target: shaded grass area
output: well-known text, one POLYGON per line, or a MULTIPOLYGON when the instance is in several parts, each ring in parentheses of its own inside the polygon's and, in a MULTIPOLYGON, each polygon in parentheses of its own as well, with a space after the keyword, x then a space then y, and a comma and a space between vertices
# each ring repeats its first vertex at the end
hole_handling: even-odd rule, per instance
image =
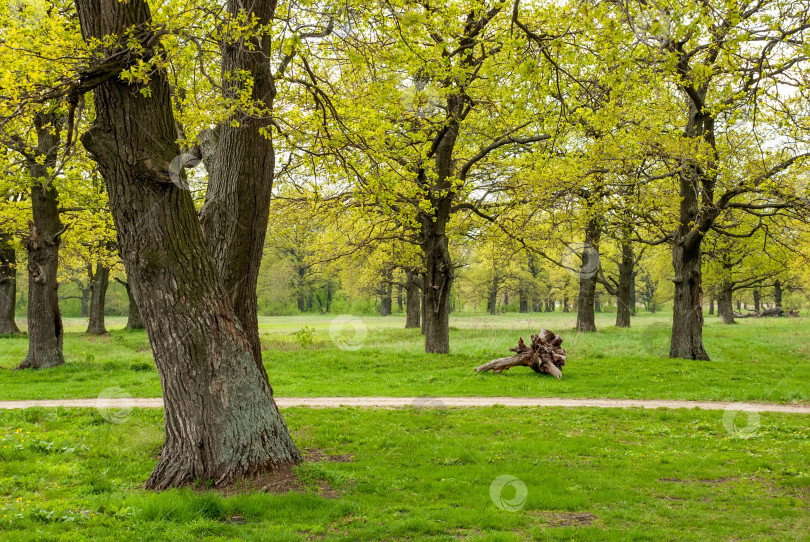
POLYGON ((283 412, 300 447, 330 454, 349 454, 352 461, 308 463, 296 468, 304 489, 284 494, 251 493, 224 497, 212 491, 173 490, 155 494, 139 489, 156 461, 162 439, 162 411, 140 411, 116 417, 125 423, 109 424, 94 410, 35 409, 0 412, 0 500, 0 538, 7 540, 368 540, 781 540, 807 540, 810 535, 810 416, 763 414, 760 419, 725 418, 721 412, 572 409, 511 409, 495 408, 468 410, 322 410, 288 409, 283 412), (499 491, 492 483, 505 475, 512 482, 499 491), (747 424, 751 432, 734 430, 747 424))
MULTIPOLYGON (((705 340, 712 362, 668 359, 669 314, 644 315, 633 319, 633 329, 613 328, 614 314, 597 315, 598 334, 579 334, 573 331, 575 315, 560 313, 454 316, 451 320, 451 355, 440 356, 423 353, 423 339, 418 330, 405 330, 403 317, 361 317, 341 326, 335 324, 335 316, 272 317, 260 319, 265 361, 276 394, 283 396, 437 396, 444 395, 598 397, 793 402, 810 402, 810 318, 749 319, 728 327, 711 317, 705 329, 705 340), (507 354, 520 335, 526 338, 543 326, 563 335, 569 359, 561 382, 520 367, 500 375, 472 373, 474 366, 507 354)), ((12 371, 28 350, 25 337, 0 339, 0 399, 42 399, 95 397, 108 387, 120 387, 133 396, 160 397, 160 388, 145 333, 117 329, 105 338, 83 336, 83 321, 70 319, 65 344, 66 366, 42 372, 12 371)), ((124 319, 113 320, 109 327, 124 326, 124 319)))

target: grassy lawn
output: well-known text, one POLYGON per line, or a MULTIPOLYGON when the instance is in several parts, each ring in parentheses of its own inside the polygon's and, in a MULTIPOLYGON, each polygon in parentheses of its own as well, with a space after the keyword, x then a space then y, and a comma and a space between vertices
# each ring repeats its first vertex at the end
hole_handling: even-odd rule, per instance
POLYGON ((258 492, 224 496, 204 490, 174 490, 156 494, 139 490, 153 466, 163 437, 161 411, 135 411, 119 418, 125 422, 111 425, 94 410, 35 409, 0 412, 0 500, 0 538, 7 540, 352 540, 748 540, 807 540, 810 535, 810 432, 805 416, 763 414, 760 419, 723 420, 723 412, 572 409, 325 410, 287 409, 284 414, 300 447, 327 459, 298 466, 301 489, 280 495, 258 492), (492 483, 505 475, 511 483, 501 489, 492 483))
MULTIPOLYGON (((403 317, 362 317, 343 327, 334 325, 335 316, 268 317, 261 320, 265 362, 277 396, 332 396, 377 395, 408 396, 477 395, 699 399, 749 401, 810 402, 810 319, 747 319, 734 326, 724 326, 711 316, 705 329, 705 342, 713 361, 701 362, 667 359, 670 314, 644 315, 634 319, 630 330, 613 328, 614 314, 597 315, 598 334, 577 334, 574 330, 575 314, 551 313, 453 316, 450 356, 425 355, 419 330, 405 330, 403 317), (525 337, 545 327, 563 335, 569 359, 561 382, 520 367, 500 375, 472 373, 475 366, 494 358, 504 356, 520 335, 525 337), (295 334, 305 328, 311 331, 312 344, 307 344, 307 333, 295 334), (353 349, 337 348, 340 343, 353 349), (355 323, 361 331, 355 336, 355 323)), ((108 387, 122 388, 132 396, 160 396, 160 388, 145 333, 122 330, 125 320, 109 319, 110 336, 89 338, 82 333, 86 323, 78 319, 68 320, 65 344, 66 365, 44 372, 11 371, 26 354, 26 338, 0 338, 0 399, 42 399, 95 397, 108 387)))

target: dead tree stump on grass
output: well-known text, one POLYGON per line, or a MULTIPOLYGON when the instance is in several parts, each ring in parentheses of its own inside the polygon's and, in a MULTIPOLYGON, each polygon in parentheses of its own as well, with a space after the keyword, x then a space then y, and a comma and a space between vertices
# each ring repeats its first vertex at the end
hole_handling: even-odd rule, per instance
POLYGON ((566 363, 565 350, 561 348, 563 339, 550 331, 543 329, 540 333, 531 336, 531 345, 527 346, 521 336, 516 347, 510 349, 515 355, 493 360, 476 368, 474 372, 485 372, 491 370, 497 374, 516 366, 527 366, 536 372, 550 374, 560 379, 562 375, 561 369, 566 363))

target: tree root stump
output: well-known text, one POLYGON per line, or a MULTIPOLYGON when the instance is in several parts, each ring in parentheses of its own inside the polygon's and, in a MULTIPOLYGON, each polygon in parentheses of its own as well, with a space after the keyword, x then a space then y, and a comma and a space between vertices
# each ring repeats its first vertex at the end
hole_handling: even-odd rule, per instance
POLYGON ((509 349, 516 353, 510 356, 493 360, 476 368, 474 372, 481 372, 492 371, 498 374, 515 366, 526 366, 538 373, 546 373, 560 379, 562 375, 561 369, 566 363, 565 350, 560 347, 564 340, 550 331, 543 329, 539 333, 531 336, 531 345, 527 346, 521 336, 516 347, 509 349))

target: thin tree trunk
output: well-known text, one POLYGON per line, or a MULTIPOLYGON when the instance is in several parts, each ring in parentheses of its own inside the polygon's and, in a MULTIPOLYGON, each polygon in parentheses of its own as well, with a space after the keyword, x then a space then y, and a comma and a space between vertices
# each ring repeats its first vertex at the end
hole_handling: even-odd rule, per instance
MULTIPOLYGON (((95 88, 95 124, 81 139, 97 163, 106 182, 120 250, 133 292, 143 315, 163 389, 165 412, 165 441, 156 467, 145 486, 157 490, 203 481, 220 487, 248 475, 301 461, 301 457, 274 402, 267 376, 255 359, 253 345, 231 305, 232 294, 221 284, 219 270, 207 247, 190 192, 173 183, 167 172, 172 161, 179 153, 169 85, 165 73, 158 69, 150 73, 148 98, 137 86, 114 77, 95 88)), ((154 54, 150 10, 145 0, 76 0, 76 4, 84 38, 104 40, 107 35, 128 36, 133 27, 147 55, 154 54)), ((100 51, 101 58, 120 57, 133 51, 122 40, 100 51)))
POLYGON ((63 349, 63 327, 58 298, 58 271, 60 238, 65 229, 60 220, 58 205, 58 193, 49 178, 49 170, 55 169, 59 144, 59 128, 62 122, 52 114, 38 113, 35 119, 37 135, 37 154, 44 159, 42 163, 35 161, 28 161, 27 165, 30 173, 35 182, 31 192, 33 220, 29 222, 29 236, 27 240, 29 284, 28 309, 28 324, 29 352, 18 368, 44 369, 64 364, 63 349))
POLYGON ((582 265, 579 275, 579 294, 577 306, 577 332, 596 332, 595 317, 595 309, 598 262, 589 261, 593 258, 598 258, 598 245, 601 234, 601 228, 596 218, 588 221, 585 236, 585 241, 582 256, 582 265))
POLYGON ((570 312, 569 301, 568 295, 563 298, 563 312, 566 313, 570 312))
POLYGON ((715 300, 713 296, 711 299, 710 297, 709 310, 709 315, 714 315, 715 313, 715 300))
POLYGON ((391 314, 393 305, 392 297, 393 291, 393 285, 391 281, 393 277, 392 270, 390 268, 384 272, 384 279, 386 279, 381 286, 381 293, 380 316, 387 316, 391 314))
POLYGON ((6 233, 0 233, 0 335, 12 335, 21 333, 15 321, 16 297, 16 274, 17 270, 16 251, 13 244, 11 235, 6 233))
POLYGON ((87 334, 104 335, 108 333, 105 326, 105 319, 104 315, 106 299, 106 295, 109 284, 110 269, 99 262, 93 275, 91 286, 91 298, 89 320, 89 324, 87 330, 87 334))
POLYGON ((529 313, 528 309, 529 305, 528 295, 524 288, 521 287, 519 290, 519 313, 529 313))
POLYGON ((130 330, 137 330, 144 329, 144 325, 140 310, 130 287, 128 283, 124 283, 127 292, 128 300, 128 319, 126 328, 130 330))
POLYGON ((622 256, 618 266, 619 272, 619 280, 617 288, 617 306, 616 327, 629 328, 631 324, 630 318, 633 311, 632 307, 634 302, 632 294, 633 290, 633 285, 635 258, 633 247, 629 242, 622 245, 622 256))
POLYGON ((487 309, 490 314, 493 315, 497 314, 497 297, 499 286, 499 280, 497 276, 493 278, 490 287, 487 303, 487 309))
POLYGON ((421 290, 417 283, 413 273, 406 269, 406 282, 405 286, 406 292, 406 329, 416 328, 420 328, 421 302, 421 290))
POLYGON ((82 318, 89 318, 89 311, 90 303, 92 295, 92 288, 93 287, 89 286, 85 288, 81 288, 81 314, 82 318))
POLYGON ((422 335, 426 335, 426 322, 427 318, 426 314, 427 310, 426 299, 426 295, 424 286, 426 283, 426 274, 422 274, 420 278, 421 278, 420 294, 421 316, 420 329, 422 335))
POLYGON ((630 294, 630 312, 631 316, 637 316, 637 301, 636 278, 638 273, 635 270, 632 274, 630 282, 631 293, 630 294))
POLYGON ((783 291, 781 283, 779 280, 776 280, 774 284, 774 296, 775 308, 782 309, 782 303, 783 291))
POLYGON ((761 309, 761 293, 759 289, 756 289, 753 291, 754 307, 755 312, 759 313, 761 309))

